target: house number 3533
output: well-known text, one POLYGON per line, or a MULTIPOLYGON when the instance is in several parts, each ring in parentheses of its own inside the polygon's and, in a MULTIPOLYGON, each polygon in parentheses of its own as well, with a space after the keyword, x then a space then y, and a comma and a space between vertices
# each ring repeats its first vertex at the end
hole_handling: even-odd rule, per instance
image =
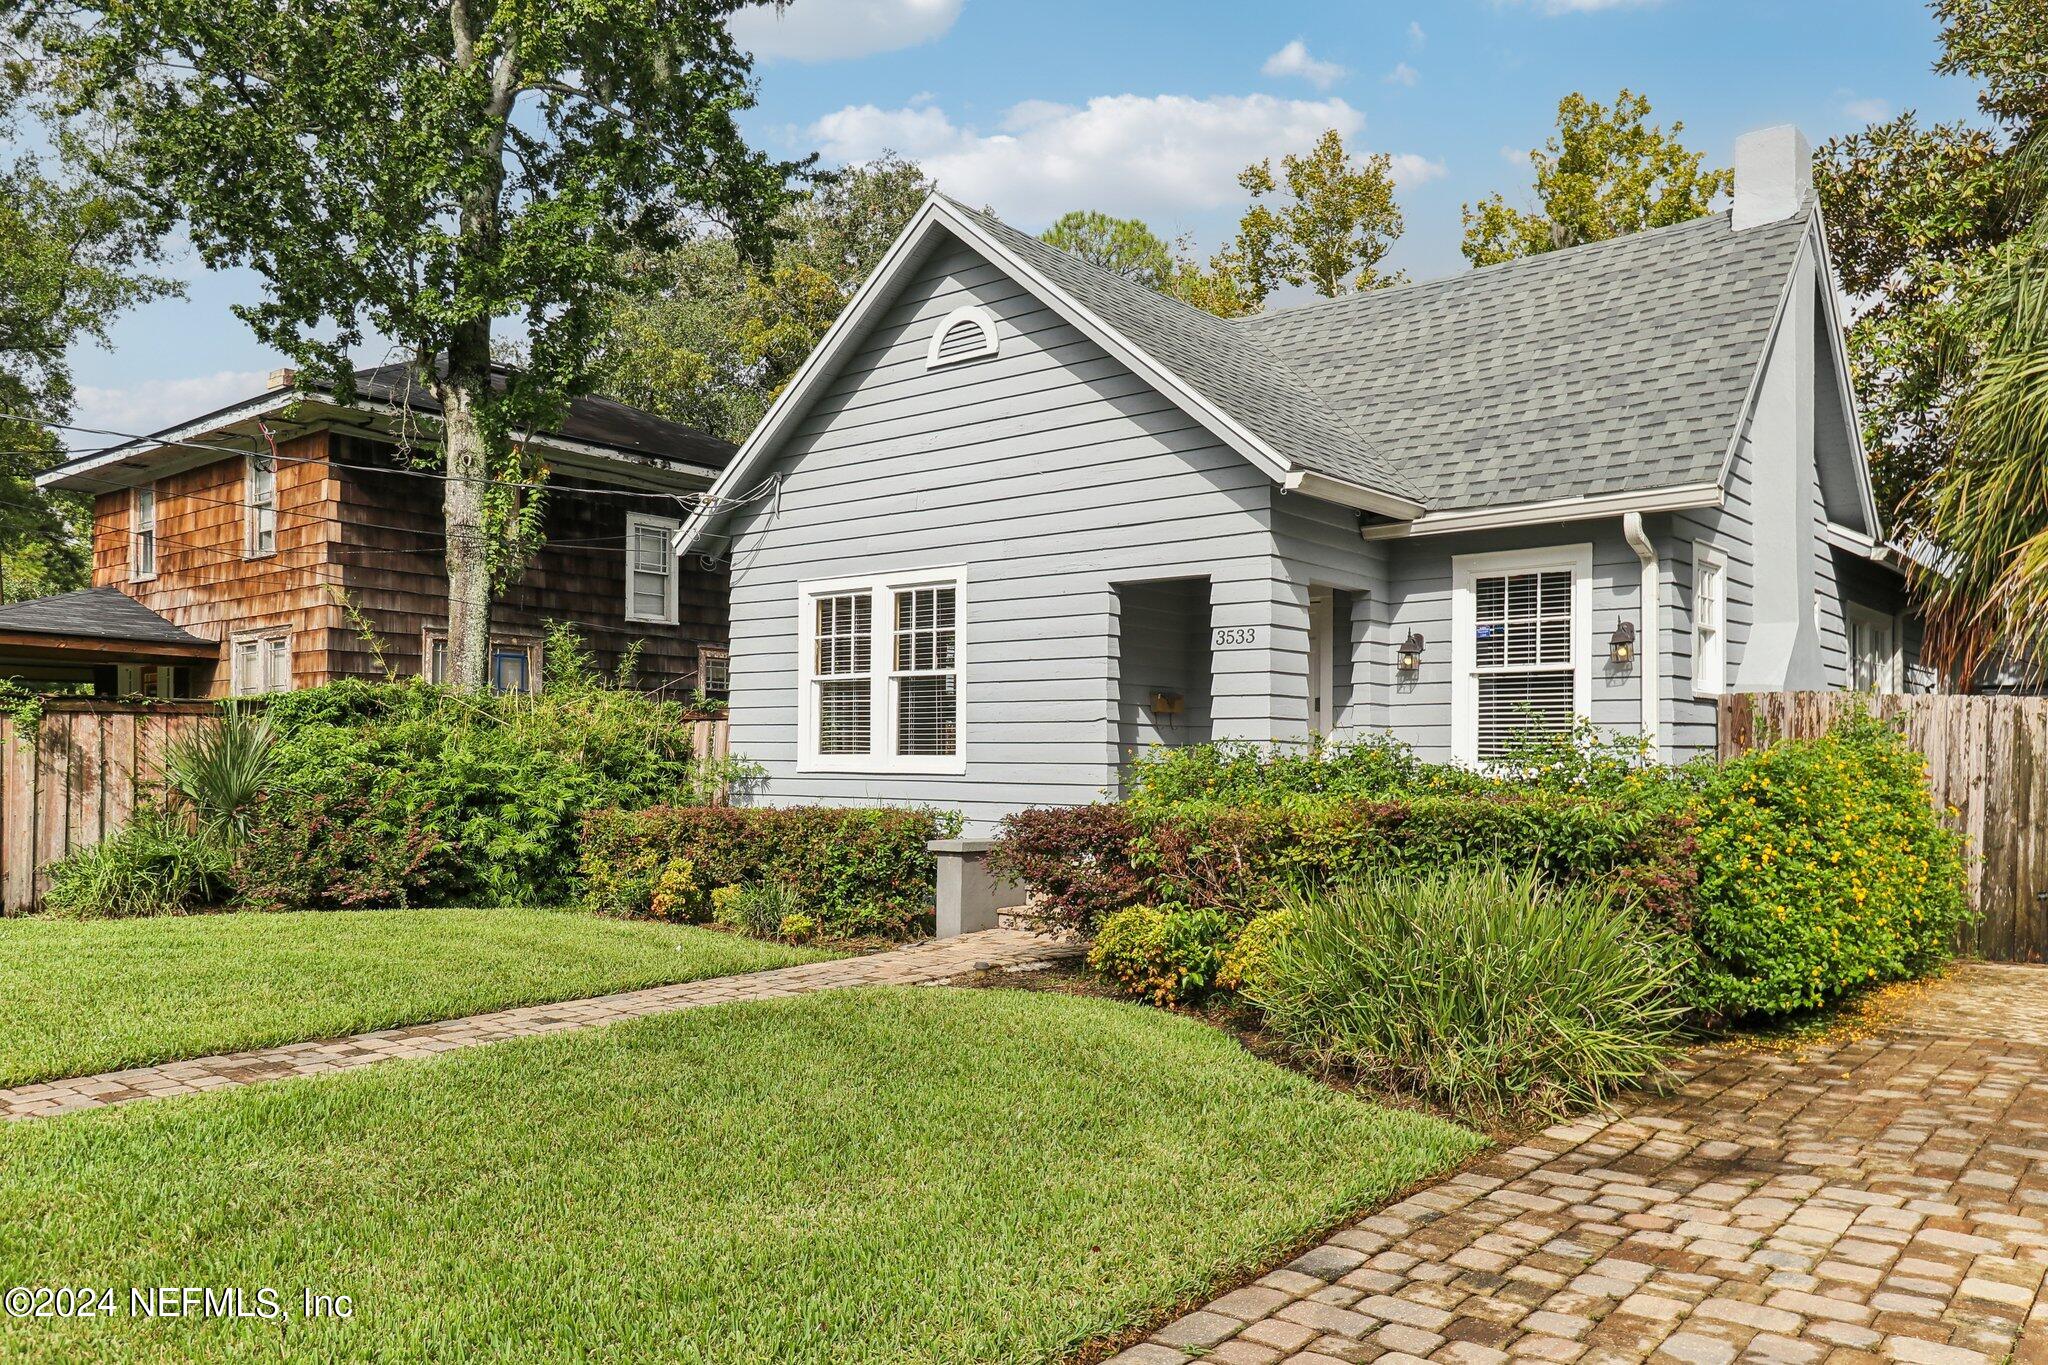
POLYGON ((1218 648, 1243 647, 1257 645, 1257 629, 1253 627, 1224 627, 1215 629, 1213 647, 1218 648))

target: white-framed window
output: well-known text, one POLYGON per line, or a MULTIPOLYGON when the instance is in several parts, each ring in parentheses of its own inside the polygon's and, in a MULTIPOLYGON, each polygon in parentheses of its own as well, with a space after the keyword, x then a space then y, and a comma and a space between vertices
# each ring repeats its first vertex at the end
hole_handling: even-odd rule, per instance
POLYGON ((626 515, 625 617, 628 621, 672 625, 678 621, 678 562, 672 546, 680 524, 676 520, 640 514, 626 515))
POLYGON ((1726 611, 1727 572, 1725 555, 1703 542, 1695 542, 1693 548, 1693 691, 1696 696, 1719 695, 1725 691, 1727 670, 1726 611))
POLYGON ((1498 760, 1521 742, 1568 731, 1576 719, 1589 715, 1591 695, 1591 545, 1576 545, 1453 557, 1452 650, 1453 755, 1462 762, 1482 764, 1498 760))
MULTIPOLYGON (((539 693, 542 681, 542 646, 538 641, 503 638, 493 636, 490 645, 489 681, 493 690, 504 692, 539 693)), ((423 631, 423 659, 422 676, 433 683, 445 683, 449 679, 451 654, 445 630, 429 627, 423 631)))
POLYGON ((145 484, 131 489, 130 580, 145 581, 157 577, 157 511, 155 485, 145 484))
POLYGON ((998 332, 993 318, 981 307, 968 306, 955 309, 943 318, 933 333, 928 347, 927 368, 935 368, 996 356, 999 350, 998 332))
POLYGON ((1845 603, 1845 623, 1849 637, 1850 684, 1853 690, 1892 694, 1902 689, 1902 671, 1896 619, 1890 615, 1857 603, 1845 603))
POLYGON ((274 554, 277 548, 277 501, 275 460, 267 455, 250 455, 246 461, 244 511, 246 533, 245 551, 248 556, 259 557, 274 554))
POLYGON ((730 658, 728 649, 712 646, 698 646, 699 669, 697 685, 705 694, 724 695, 730 692, 730 658))
POLYGON ((234 695, 256 695, 288 691, 292 687, 290 632, 286 630, 237 634, 231 641, 231 690, 234 695))
POLYGON ((966 611, 966 581, 963 567, 907 571, 875 578, 800 584, 798 598, 802 684, 799 707, 800 769, 818 771, 963 773, 966 753, 963 631, 966 611))

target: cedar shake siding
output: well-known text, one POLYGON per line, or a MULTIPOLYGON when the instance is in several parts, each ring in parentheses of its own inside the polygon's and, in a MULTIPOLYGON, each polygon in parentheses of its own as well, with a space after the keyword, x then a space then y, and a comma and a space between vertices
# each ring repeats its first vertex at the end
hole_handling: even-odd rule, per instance
MULTIPOLYGON (((94 502, 94 585, 117 587, 187 632, 223 643, 210 695, 225 695, 231 690, 230 643, 236 635, 283 628, 291 632, 291 685, 314 686, 337 678, 382 676, 358 622, 367 622, 379 640, 387 667, 402 677, 423 672, 426 631, 445 629, 447 603, 438 484, 401 474, 335 466, 394 464, 390 446, 320 430, 280 443, 276 478, 277 546, 274 555, 250 556, 244 515, 246 460, 231 456, 156 480, 157 573, 153 579, 130 581, 132 488, 100 493, 94 502)), ((493 637, 538 644, 549 622, 574 623, 608 670, 633 642, 642 642, 637 681, 643 687, 686 687, 695 681, 699 646, 723 647, 727 634, 725 572, 695 558, 678 567, 678 621, 674 626, 625 620, 625 531, 628 512, 681 518, 681 508, 560 479, 548 490, 544 547, 493 607, 493 637)))

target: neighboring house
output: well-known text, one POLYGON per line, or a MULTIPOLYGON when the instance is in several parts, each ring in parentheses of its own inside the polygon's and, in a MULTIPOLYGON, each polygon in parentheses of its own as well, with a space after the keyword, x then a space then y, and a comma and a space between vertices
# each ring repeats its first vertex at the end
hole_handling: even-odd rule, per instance
MULTIPOLYGON (((430 443, 436 406, 395 366, 360 372, 354 401, 344 407, 329 393, 293 393, 289 371, 273 376, 273 390, 140 440, 70 460, 38 478, 41 486, 93 495, 93 589, 0 607, 0 675, 41 683, 90 682, 100 695, 211 696, 273 692, 349 677, 445 675, 447 656, 442 482, 399 458, 401 433, 430 443)), ((679 561, 671 546, 686 511, 733 454, 729 443, 609 400, 574 401, 560 429, 524 439, 548 467, 543 506, 545 545, 493 607, 491 679, 501 690, 539 690, 548 671, 542 644, 550 621, 576 624, 606 667, 637 643, 639 686, 722 691, 727 622, 724 569, 679 561)))
POLYGON ((681 551, 716 547, 732 561, 732 745, 766 767, 763 800, 929 802, 963 809, 977 828, 1020 805, 1094 800, 1138 746, 1231 738, 1272 742, 1389 732, 1431 759, 1486 763, 1519 738, 1588 719, 1680 759, 1713 746, 1721 691, 1904 686, 1917 641, 1873 504, 1803 137, 1782 127, 1740 141, 1733 212, 1423 283, 1224 321, 1138 286, 956 203, 934 197, 922 209, 686 525, 681 551), (736 493, 774 479, 774 496, 734 507, 736 493))

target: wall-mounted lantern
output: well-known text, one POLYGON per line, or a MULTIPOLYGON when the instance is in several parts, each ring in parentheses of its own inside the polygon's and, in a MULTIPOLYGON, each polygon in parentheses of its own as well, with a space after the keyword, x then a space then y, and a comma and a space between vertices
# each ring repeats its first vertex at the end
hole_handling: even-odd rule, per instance
POLYGON ((1420 668, 1424 646, 1424 636, 1417 630, 1409 634, 1398 652, 1398 667, 1404 671, 1413 671, 1420 668))
POLYGON ((1609 639, 1610 658, 1614 663, 1625 665, 1633 659, 1635 651, 1636 628, 1633 622, 1623 621, 1616 626, 1609 639))

